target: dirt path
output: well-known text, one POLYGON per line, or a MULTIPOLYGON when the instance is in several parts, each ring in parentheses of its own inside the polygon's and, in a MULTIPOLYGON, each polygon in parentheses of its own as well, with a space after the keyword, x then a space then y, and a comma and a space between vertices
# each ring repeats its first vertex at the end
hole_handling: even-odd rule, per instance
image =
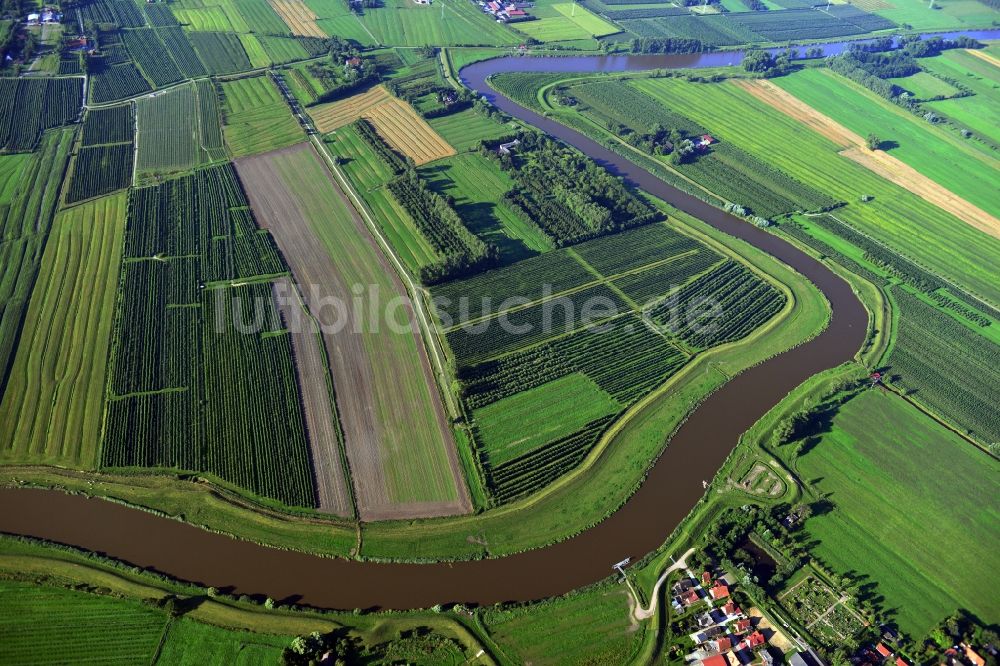
POLYGON ((317 487, 319 510, 341 516, 352 516, 353 507, 341 453, 339 432, 328 383, 330 378, 327 359, 324 352, 318 327, 301 302, 301 297, 291 280, 285 278, 274 282, 273 290, 282 318, 289 330, 303 405, 314 475, 317 487))
POLYGON ((635 621, 641 621, 649 618, 656 612, 657 604, 661 588, 671 573, 678 570, 687 568, 686 559, 696 550, 690 547, 682 556, 666 569, 654 585, 651 595, 650 605, 646 608, 642 608, 640 604, 638 595, 629 581, 629 588, 632 594, 634 601, 634 607, 632 614, 635 621))
POLYGON ((767 80, 740 80, 737 85, 765 103, 788 116, 801 122, 842 148, 840 154, 887 180, 913 193, 958 218, 970 226, 1000 239, 1000 220, 954 193, 900 160, 882 150, 869 150, 864 139, 767 80))

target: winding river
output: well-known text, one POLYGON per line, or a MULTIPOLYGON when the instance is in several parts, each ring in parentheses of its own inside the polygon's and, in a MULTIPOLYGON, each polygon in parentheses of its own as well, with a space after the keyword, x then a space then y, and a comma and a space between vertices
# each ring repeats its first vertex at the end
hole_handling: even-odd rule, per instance
MULTIPOLYGON (((574 72, 637 70, 654 68, 718 66, 739 63, 738 51, 684 56, 581 57, 549 58, 521 57, 500 58, 469 65, 461 71, 461 79, 506 112, 574 146, 626 180, 724 232, 744 240, 794 268, 825 293, 833 312, 828 328, 812 340, 744 372, 707 398, 674 435, 640 488, 624 506, 595 527, 556 545, 497 559, 439 564, 387 564, 330 559, 260 546, 106 501, 44 490, 0 489, 0 531, 39 537, 101 553, 181 579, 242 594, 254 594, 326 608, 415 608, 450 602, 476 604, 535 599, 561 594, 609 576, 611 564, 629 556, 636 559, 657 548, 703 495, 702 479, 711 479, 743 433, 786 394, 810 376, 851 359, 865 340, 868 315, 847 283, 817 261, 776 236, 725 213, 669 185, 578 132, 521 107, 492 89, 487 80, 493 73, 517 71, 574 72)), ((998 30, 969 35, 996 39, 998 30)), ((828 54, 840 51, 844 44, 825 45, 828 54)))

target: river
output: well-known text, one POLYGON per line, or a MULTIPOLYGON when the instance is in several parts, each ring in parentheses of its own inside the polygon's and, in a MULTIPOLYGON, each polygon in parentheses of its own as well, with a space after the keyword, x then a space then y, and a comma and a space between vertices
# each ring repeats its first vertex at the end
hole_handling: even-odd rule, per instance
MULTIPOLYGON (((0 531, 34 536, 91 550, 181 579, 239 594, 266 595, 278 600, 329 608, 416 608, 451 602, 474 604, 531 600, 562 594, 609 576, 612 564, 626 557, 637 559, 659 547, 703 495, 702 480, 712 478, 743 432, 795 387, 814 374, 852 359, 865 340, 868 315, 846 282, 822 264, 781 239, 678 190, 578 132, 521 107, 492 89, 487 80, 493 73, 517 71, 617 71, 673 67, 706 67, 738 63, 741 53, 729 52, 676 56, 577 56, 562 58, 507 57, 471 64, 461 71, 463 83, 485 95, 500 109, 574 146, 626 180, 724 232, 744 240, 794 268, 824 292, 834 313, 826 330, 812 340, 744 372, 707 398, 674 435, 640 488, 623 507, 596 526, 562 543, 498 559, 438 564, 385 564, 334 559, 275 549, 235 539, 114 503, 46 490, 0 489, 0 531)), ((995 31, 965 33, 981 39, 1000 37, 995 31)), ((825 45, 828 54, 841 51, 846 43, 825 45)))

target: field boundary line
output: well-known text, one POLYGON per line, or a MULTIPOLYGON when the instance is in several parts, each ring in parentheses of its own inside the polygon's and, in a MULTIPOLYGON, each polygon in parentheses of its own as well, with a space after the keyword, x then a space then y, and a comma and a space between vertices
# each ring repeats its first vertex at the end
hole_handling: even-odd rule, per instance
POLYGON ((362 200, 329 153, 324 143, 314 133, 310 138, 312 143, 323 157, 328 167, 335 176, 338 183, 348 195, 382 250, 391 261, 396 271, 404 282, 410 295, 421 330, 421 337, 425 347, 429 347, 435 368, 439 392, 443 394, 449 413, 453 419, 460 416, 451 393, 447 388, 449 383, 441 353, 438 347, 425 308, 424 300, 422 296, 424 292, 415 282, 376 224, 362 200))

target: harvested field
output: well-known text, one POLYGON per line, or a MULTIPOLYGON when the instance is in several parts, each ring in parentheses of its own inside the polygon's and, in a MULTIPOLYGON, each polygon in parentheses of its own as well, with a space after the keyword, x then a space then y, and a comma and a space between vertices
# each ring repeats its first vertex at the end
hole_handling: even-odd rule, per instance
POLYGON ((841 125, 771 82, 764 80, 744 80, 736 83, 758 99, 786 115, 799 121, 844 149, 841 154, 887 180, 904 188, 958 218, 970 226, 1000 239, 1000 220, 959 196, 895 157, 881 150, 873 151, 868 149, 864 138, 841 125))
POLYGON ((345 472, 346 467, 342 459, 338 424, 329 389, 330 373, 318 326, 302 305, 298 289, 287 278, 274 282, 273 290, 282 318, 289 332, 303 404, 309 446, 316 485, 319 510, 341 516, 352 516, 353 509, 345 472))
POLYGON ((995 67, 1000 68, 1000 59, 981 49, 967 49, 968 53, 989 63, 995 67))
POLYGON ((322 133, 327 133, 347 125, 361 117, 372 107, 391 99, 390 95, 382 85, 375 86, 364 92, 338 101, 320 104, 309 108, 309 114, 312 118, 317 129, 322 133))
POLYGON ((456 155, 456 150, 446 142, 406 103, 395 98, 391 98, 385 102, 370 108, 363 116, 371 121, 380 135, 397 151, 412 158, 417 166, 445 157, 456 155))
POLYGON ((362 285, 380 295, 382 304, 398 297, 395 321, 414 316, 403 286, 354 210, 349 206, 311 145, 300 145, 237 161, 237 169, 259 221, 270 230, 297 279, 306 306, 321 325, 360 518, 365 521, 450 515, 469 512, 472 508, 450 428, 424 347, 414 327, 372 326, 370 307, 332 307, 330 298, 345 304, 355 304, 353 285, 362 285))
POLYGON ((317 24, 318 15, 301 0, 268 0, 271 6, 288 26, 293 35, 323 38, 329 37, 317 24))

